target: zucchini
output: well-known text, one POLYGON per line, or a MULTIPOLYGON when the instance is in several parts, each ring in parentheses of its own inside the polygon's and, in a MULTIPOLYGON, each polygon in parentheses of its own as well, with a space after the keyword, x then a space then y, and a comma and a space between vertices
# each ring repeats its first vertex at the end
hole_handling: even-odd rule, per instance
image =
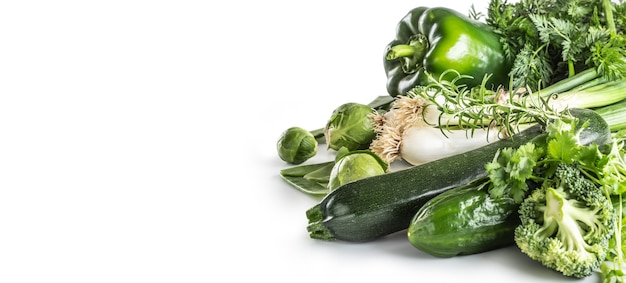
MULTIPOLYGON (((325 240, 340 240, 354 242, 370 241, 408 228, 412 218, 426 202, 442 192, 467 184, 474 180, 486 176, 484 165, 492 160, 497 151, 504 147, 516 147, 545 135, 539 125, 535 125, 510 138, 497 141, 477 149, 457 155, 444 158, 402 170, 362 179, 342 185, 328 194, 317 204, 306 211, 308 222, 307 229, 311 238, 325 240)), ((589 125, 580 132, 579 139, 582 143, 610 140, 610 131, 606 122, 592 110, 581 109, 571 112, 576 118, 589 121, 589 125)))
POLYGON ((520 222, 517 212, 519 206, 510 198, 493 198, 486 189, 480 189, 481 183, 476 182, 467 185, 449 190, 433 198, 420 208, 411 221, 407 230, 407 235, 410 242, 417 249, 437 257, 449 257, 480 253, 510 245, 514 243, 514 231, 520 222))

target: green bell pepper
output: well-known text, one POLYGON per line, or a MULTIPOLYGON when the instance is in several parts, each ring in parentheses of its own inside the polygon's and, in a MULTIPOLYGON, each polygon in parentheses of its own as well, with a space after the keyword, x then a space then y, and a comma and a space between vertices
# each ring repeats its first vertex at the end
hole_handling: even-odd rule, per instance
POLYGON ((511 61, 505 55, 498 35, 494 33, 490 27, 450 9, 439 7, 430 8, 426 7, 419 7, 410 11, 398 24, 396 30, 396 38, 387 45, 385 52, 384 66, 387 76, 387 91, 391 96, 404 95, 418 85, 427 85, 429 81, 426 73, 430 73, 434 78, 450 80, 455 79, 458 75, 447 71, 454 70, 463 75, 471 76, 471 78, 462 78, 455 82, 458 86, 462 84, 468 87, 480 85, 488 73, 492 75, 487 82, 489 87, 508 86, 511 61))

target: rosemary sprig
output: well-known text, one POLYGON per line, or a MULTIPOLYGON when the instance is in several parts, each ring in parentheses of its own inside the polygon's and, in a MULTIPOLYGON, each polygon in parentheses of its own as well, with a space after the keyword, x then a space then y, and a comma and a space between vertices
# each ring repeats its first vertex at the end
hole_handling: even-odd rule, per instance
POLYGON ((445 119, 439 119, 437 126, 443 130, 452 128, 472 131, 479 128, 490 128, 497 127, 509 136, 519 132, 520 126, 530 123, 539 123, 544 124, 551 119, 568 119, 564 113, 551 108, 544 96, 534 95, 526 89, 519 89, 511 91, 500 89, 493 91, 485 86, 490 76, 485 76, 482 85, 472 88, 468 88, 463 85, 459 85, 455 82, 466 77, 453 70, 446 72, 439 78, 434 78, 431 74, 427 74, 431 84, 417 87, 410 92, 409 96, 418 96, 429 102, 440 111, 440 118, 446 117, 445 121, 455 120, 454 124, 447 122, 441 122, 445 119), (449 81, 441 79, 450 72, 455 73, 455 78, 449 81), (456 119, 448 119, 452 116, 456 119))

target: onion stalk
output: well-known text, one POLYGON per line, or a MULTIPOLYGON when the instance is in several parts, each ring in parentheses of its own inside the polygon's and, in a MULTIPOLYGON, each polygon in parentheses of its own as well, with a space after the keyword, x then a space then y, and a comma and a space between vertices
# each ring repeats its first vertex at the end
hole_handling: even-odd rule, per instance
MULTIPOLYGON (((376 114, 374 118, 376 125, 377 136, 370 145, 370 150, 389 163, 402 159, 413 165, 420 164, 447 156, 453 155, 477 148, 506 136, 506 134, 494 128, 482 127, 470 133, 463 129, 457 129, 447 128, 445 132, 435 126, 440 124, 457 125, 461 121, 452 115, 446 115, 439 110, 436 105, 419 96, 397 96, 388 112, 376 114)), ((486 126, 489 121, 485 121, 486 126)))

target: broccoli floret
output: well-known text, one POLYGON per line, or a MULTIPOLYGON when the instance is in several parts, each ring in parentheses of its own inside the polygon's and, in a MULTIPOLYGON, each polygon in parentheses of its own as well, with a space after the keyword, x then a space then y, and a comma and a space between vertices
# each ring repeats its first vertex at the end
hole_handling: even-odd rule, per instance
POLYGON ((567 165, 559 162, 551 177, 546 179, 542 186, 533 191, 520 205, 519 213, 521 224, 516 228, 514 238, 516 243, 520 250, 531 258, 550 268, 569 276, 580 278, 588 276, 598 269, 605 259, 607 254, 609 240, 613 233, 615 218, 611 201, 606 197, 602 188, 583 176, 576 165, 567 165))

